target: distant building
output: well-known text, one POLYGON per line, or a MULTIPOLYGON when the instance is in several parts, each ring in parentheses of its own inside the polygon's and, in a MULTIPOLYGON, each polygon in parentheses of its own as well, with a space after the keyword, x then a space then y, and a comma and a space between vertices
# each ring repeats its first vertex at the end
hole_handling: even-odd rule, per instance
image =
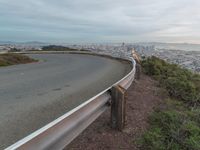
POLYGON ((2 50, 0 51, 5 50, 5 46, 1 46, 0 44, 0 50, 2 50))
POLYGON ((197 69, 196 67, 196 72, 200 73, 200 67, 198 67, 197 69))
POLYGON ((11 48, 8 46, 0 45, 0 52, 3 53, 8 52, 11 48))

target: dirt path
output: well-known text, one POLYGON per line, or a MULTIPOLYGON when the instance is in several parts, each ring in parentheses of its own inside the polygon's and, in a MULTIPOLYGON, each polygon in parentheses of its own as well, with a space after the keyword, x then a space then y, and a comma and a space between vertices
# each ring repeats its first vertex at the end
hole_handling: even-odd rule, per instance
POLYGON ((156 105, 164 98, 160 93, 160 89, 155 85, 158 84, 146 75, 141 75, 141 80, 137 81, 131 86, 127 92, 127 115, 126 126, 123 132, 120 132, 110 128, 110 110, 109 110, 103 114, 92 124, 77 138, 65 149, 69 150, 122 150, 137 150, 136 144, 134 142, 148 126, 147 120, 149 115, 153 110, 156 105))

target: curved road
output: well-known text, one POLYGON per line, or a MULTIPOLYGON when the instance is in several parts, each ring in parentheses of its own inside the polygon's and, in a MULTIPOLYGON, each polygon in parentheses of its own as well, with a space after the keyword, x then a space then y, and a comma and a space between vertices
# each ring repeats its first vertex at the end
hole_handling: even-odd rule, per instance
POLYGON ((65 113, 108 87, 120 79, 131 70, 131 66, 127 63, 112 59, 97 56, 76 54, 34 54, 30 56, 41 61, 35 63, 12 66, 0 68, 0 149, 4 148, 12 144, 48 123, 59 117, 65 113))

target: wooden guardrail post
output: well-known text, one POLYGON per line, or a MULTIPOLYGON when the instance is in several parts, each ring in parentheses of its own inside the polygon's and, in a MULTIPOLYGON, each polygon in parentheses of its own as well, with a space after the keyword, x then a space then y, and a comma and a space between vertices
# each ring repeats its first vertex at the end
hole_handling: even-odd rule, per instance
POLYGON ((112 97, 111 106, 111 127, 115 129, 122 130, 124 128, 125 124, 125 107, 126 103, 125 98, 125 89, 121 88, 123 87, 118 86, 114 86, 111 90, 111 99, 112 97))
POLYGON ((141 73, 141 64, 137 63, 136 64, 136 72, 135 77, 138 81, 140 79, 141 73))

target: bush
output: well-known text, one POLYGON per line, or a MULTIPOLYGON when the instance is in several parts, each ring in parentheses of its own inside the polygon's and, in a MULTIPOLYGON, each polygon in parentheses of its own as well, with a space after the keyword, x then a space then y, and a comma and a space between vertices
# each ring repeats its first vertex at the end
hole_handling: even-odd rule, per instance
POLYGON ((195 106, 200 104, 200 75, 196 74, 193 73, 186 69, 184 69, 174 64, 170 64, 166 62, 165 61, 153 56, 144 60, 143 61, 142 63, 143 69, 146 74, 151 76, 159 81, 160 85, 165 87, 169 94, 171 96, 177 99, 182 100, 186 102, 191 106, 195 106))
POLYGON ((146 58, 142 63, 143 69, 146 74, 150 76, 159 81, 161 87, 165 88, 171 98, 162 103, 162 107, 161 107, 150 116, 149 121, 150 126, 148 130, 144 134, 140 140, 140 145, 141 149, 150 150, 200 150, 200 87, 200 75, 191 72, 176 65, 168 63, 158 58, 154 57, 146 58))
POLYGON ((150 150, 148 149, 157 150, 167 150, 165 149, 172 150, 199 150, 200 148, 200 126, 199 122, 196 122, 196 118, 191 117, 195 114, 189 115, 187 115, 187 111, 165 110, 162 111, 158 111, 153 113, 151 116, 149 121, 150 125, 150 129, 145 133, 144 134, 140 140, 139 144, 140 142, 141 149, 150 150))
POLYGON ((13 65, 18 64, 22 64, 34 62, 38 61, 36 60, 35 60, 25 55, 20 54, 8 53, 6 54, 0 54, 0 67, 5 66, 13 65))
POLYGON ((165 150, 165 146, 164 141, 165 141, 165 137, 164 137, 160 128, 153 128, 151 129, 143 135, 143 137, 139 142, 141 145, 142 143, 141 149, 154 150, 165 150))

